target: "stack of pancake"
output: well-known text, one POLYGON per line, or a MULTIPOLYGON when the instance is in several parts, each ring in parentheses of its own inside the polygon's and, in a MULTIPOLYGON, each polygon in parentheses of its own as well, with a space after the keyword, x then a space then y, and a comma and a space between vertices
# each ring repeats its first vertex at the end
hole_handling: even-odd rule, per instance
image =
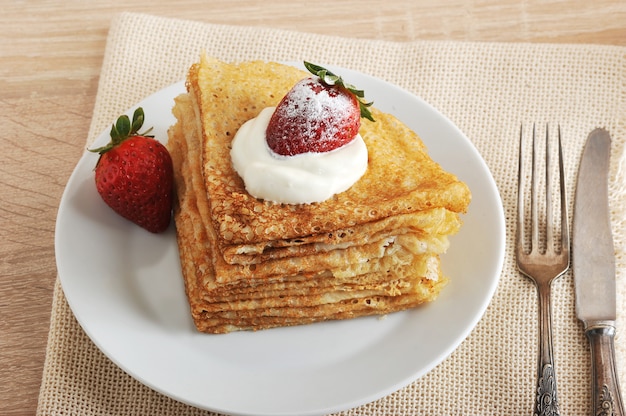
POLYGON ((188 93, 177 96, 173 112, 178 122, 170 128, 168 145, 174 164, 177 199, 174 215, 184 281, 194 323, 200 332, 223 333, 239 330, 253 330, 388 313, 415 307, 435 299, 448 280, 441 274, 439 257, 449 246, 448 236, 458 231, 461 225, 459 214, 466 211, 471 197, 467 186, 432 160, 419 137, 393 116, 372 108, 375 123, 363 118, 360 133, 368 147, 369 159, 367 173, 348 190, 320 203, 304 204, 279 204, 257 199, 246 192, 244 183, 233 168, 230 156, 230 144, 239 127, 266 107, 275 105, 296 82, 310 75, 291 66, 260 61, 229 64, 204 56, 190 68, 186 85, 188 93))

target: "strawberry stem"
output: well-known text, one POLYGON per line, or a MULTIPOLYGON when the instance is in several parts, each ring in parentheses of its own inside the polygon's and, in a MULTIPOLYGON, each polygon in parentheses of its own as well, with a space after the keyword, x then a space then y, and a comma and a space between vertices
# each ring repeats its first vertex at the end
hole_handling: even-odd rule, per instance
POLYGON ((145 119, 144 111, 142 107, 138 107, 133 114, 132 120, 126 115, 119 116, 115 123, 112 125, 110 133, 111 140, 107 145, 97 148, 88 150, 95 153, 103 154, 115 147, 131 136, 154 137, 147 134, 152 131, 152 127, 142 133, 138 133, 143 124, 145 119))
POLYGON ((305 68, 314 75, 318 76, 322 82, 330 86, 335 85, 341 86, 345 88, 357 97, 357 101, 359 102, 361 117, 366 118, 371 121, 375 121, 371 113, 368 108, 374 103, 372 102, 366 102, 362 100, 365 95, 363 90, 359 90, 354 86, 345 82, 341 77, 333 73, 327 69, 318 65, 305 61, 304 62, 305 68))

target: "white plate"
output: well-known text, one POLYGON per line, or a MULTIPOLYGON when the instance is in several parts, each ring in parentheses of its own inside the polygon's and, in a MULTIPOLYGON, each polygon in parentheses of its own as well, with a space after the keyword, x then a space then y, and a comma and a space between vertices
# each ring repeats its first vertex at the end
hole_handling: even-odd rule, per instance
MULTIPOLYGON (((451 247, 441 262, 444 271, 450 278, 450 283, 435 302, 424 307, 387 316, 221 335, 200 334, 194 329, 184 291, 173 225, 162 235, 153 235, 119 217, 102 202, 94 186, 93 169, 98 156, 87 152, 79 162, 68 183, 59 208, 56 229, 56 260, 64 293, 77 320, 98 348, 123 370, 152 389, 187 404, 220 413, 244 415, 317 415, 340 411, 378 399, 403 387, 427 373, 452 353, 471 331, 483 314, 495 291, 503 263, 505 227, 502 206, 495 183, 479 153, 455 125, 424 101, 388 83, 356 72, 332 68, 363 90, 379 109, 395 114, 423 138, 433 158, 468 184, 474 196, 461 231, 451 239, 451 247)), ((146 114, 145 127, 153 126, 157 139, 167 141, 167 128, 175 121, 171 112, 174 97, 185 89, 181 81, 154 94, 140 103, 146 114)), ((108 141, 108 129, 95 142, 100 145, 108 141)))

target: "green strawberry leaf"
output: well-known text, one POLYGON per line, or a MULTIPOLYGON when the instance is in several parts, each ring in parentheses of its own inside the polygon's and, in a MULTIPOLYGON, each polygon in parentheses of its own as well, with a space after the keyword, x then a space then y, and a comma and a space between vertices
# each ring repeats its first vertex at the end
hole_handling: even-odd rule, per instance
POLYGON ((374 103, 372 102, 365 102, 362 100, 365 96, 364 91, 358 89, 354 86, 345 82, 341 77, 333 73, 327 69, 315 64, 305 61, 304 62, 305 68, 314 75, 318 76, 322 82, 328 85, 337 85, 345 88, 357 97, 357 101, 359 102, 361 117, 366 118, 371 121, 375 121, 371 113, 368 108, 374 103))
POLYGON ((142 107, 138 107, 133 114, 132 120, 126 115, 121 115, 112 126, 110 132, 111 141, 107 145, 93 149, 87 149, 90 151, 101 155, 105 153, 118 145, 128 138, 134 136, 155 137, 147 134, 152 131, 152 127, 140 134, 139 130, 143 125, 145 119, 145 115, 142 107))
POLYGON ((121 115, 117 120, 117 121, 113 127, 111 136, 115 141, 116 139, 120 142, 124 140, 130 136, 131 130, 131 123, 129 117, 125 115, 121 115))
POLYGON ((138 107, 133 114, 132 123, 131 134, 135 134, 138 133, 144 122, 145 117, 144 116, 144 112, 142 108, 138 107))

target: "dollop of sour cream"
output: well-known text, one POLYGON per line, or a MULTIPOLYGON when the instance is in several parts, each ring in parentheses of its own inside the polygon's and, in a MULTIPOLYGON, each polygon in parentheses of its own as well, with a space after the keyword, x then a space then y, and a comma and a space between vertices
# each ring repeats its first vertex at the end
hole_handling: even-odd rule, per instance
POLYGON ((274 152, 266 143, 265 132, 275 107, 269 107, 262 110, 259 115, 243 124, 234 137, 230 154, 234 168, 243 180, 248 193, 257 198, 279 203, 298 204, 321 202, 348 189, 361 178, 367 169, 368 159, 367 147, 359 134, 348 144, 328 152, 318 153, 313 152, 284 157, 274 152))

